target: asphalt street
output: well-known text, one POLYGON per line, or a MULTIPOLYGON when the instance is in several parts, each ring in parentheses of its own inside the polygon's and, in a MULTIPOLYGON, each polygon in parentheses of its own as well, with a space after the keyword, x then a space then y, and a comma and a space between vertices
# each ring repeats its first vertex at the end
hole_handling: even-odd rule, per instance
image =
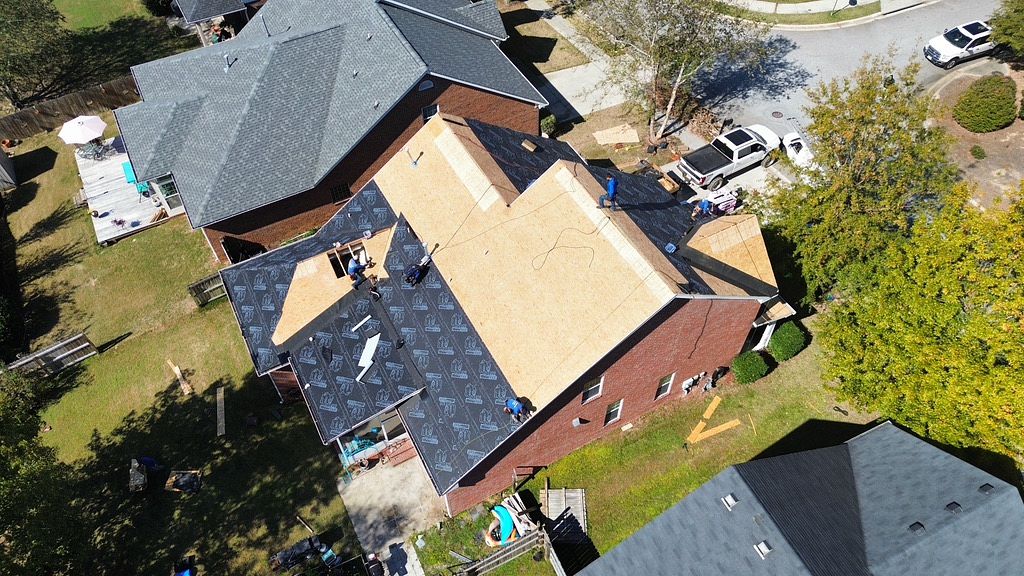
POLYGON ((886 52, 890 47, 895 49, 896 62, 901 65, 913 61, 921 63, 919 81, 926 87, 938 81, 949 72, 934 66, 923 58, 922 50, 926 41, 948 28, 971 20, 988 18, 999 4, 998 0, 941 0, 935 3, 900 12, 865 23, 824 30, 776 31, 771 40, 772 53, 767 63, 758 73, 728 67, 713 70, 702 79, 700 92, 705 102, 709 102, 719 110, 720 117, 733 119, 740 124, 763 123, 781 134, 802 126, 807 122, 803 108, 807 103, 805 88, 848 75, 857 68, 865 55, 886 52))

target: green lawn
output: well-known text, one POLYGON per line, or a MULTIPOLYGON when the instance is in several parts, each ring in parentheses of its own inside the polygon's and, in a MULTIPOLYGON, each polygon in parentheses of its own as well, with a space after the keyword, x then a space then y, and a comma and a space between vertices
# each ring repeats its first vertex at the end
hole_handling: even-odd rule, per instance
POLYGON ((57 8, 66 18, 66 24, 69 28, 78 29, 103 26, 122 17, 129 16, 147 17, 149 13, 140 0, 55 0, 54 3, 57 8))
POLYGON ((82 330, 98 345, 111 343, 103 353, 60 375, 42 417, 51 428, 42 438, 73 471, 67 506, 84 517, 83 542, 88 542, 94 562, 89 574, 166 574, 174 557, 195 553, 207 574, 266 574, 268 555, 297 541, 306 533, 294 518, 299 513, 345 555, 358 549, 335 483, 339 466, 331 452, 322 446, 303 404, 281 408, 268 380, 256 378, 229 305, 224 300, 199 310, 188 295, 185 286, 215 270, 206 240, 181 217, 123 240, 108 249, 97 246, 87 210, 74 208, 70 200, 80 186, 71 149, 49 132, 24 141, 15 159, 17 173, 31 179, 8 196, 9 229, 16 242, 19 276, 28 315, 27 334, 32 350, 82 330), (126 485, 129 459, 149 455, 169 468, 203 469, 204 490, 192 497, 161 490, 167 470, 152 477, 147 492, 130 496, 126 485), (183 368, 196 392, 183 396, 166 364, 167 358, 183 368), (216 389, 224 386, 226 436, 216 437, 216 389))
MULTIPOLYGON (((728 466, 747 461, 771 449, 773 454, 834 444, 846 439, 874 417, 854 412, 845 415, 833 409, 837 402, 823 386, 818 373, 817 347, 814 343, 804 352, 777 368, 772 374, 750 386, 733 385, 719 391, 722 401, 707 427, 739 418, 741 426, 687 447, 686 438, 712 399, 706 395, 674 403, 638 422, 630 432, 616 434, 574 452, 539 474, 524 487, 537 495, 547 479, 553 487, 586 488, 589 533, 600 553, 606 552, 728 466)), ((442 528, 425 534, 427 545, 420 554, 428 573, 437 573, 440 567, 454 562, 448 555, 449 549, 474 558, 486 553, 477 536, 490 520, 486 513, 473 523, 466 513, 446 522, 442 528)), ((528 568, 520 574, 533 573, 528 568)))
POLYGON ((540 19, 538 12, 527 8, 522 3, 499 3, 502 13, 502 18, 510 37, 500 46, 526 75, 535 76, 573 67, 588 63, 587 57, 546 22, 540 19))

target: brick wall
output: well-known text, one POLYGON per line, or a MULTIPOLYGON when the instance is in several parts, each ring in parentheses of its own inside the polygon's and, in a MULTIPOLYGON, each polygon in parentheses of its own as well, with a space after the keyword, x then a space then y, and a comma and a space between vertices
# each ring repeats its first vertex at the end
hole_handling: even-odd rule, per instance
POLYGON ((683 397, 680 384, 691 376, 723 366, 727 366, 744 345, 760 306, 757 302, 746 300, 679 300, 653 319, 628 342, 611 353, 607 359, 545 408, 526 421, 507 447, 501 448, 447 496, 450 510, 453 516, 511 485, 513 468, 547 466, 576 449, 608 434, 618 432, 619 428, 667 402, 703 397, 698 390, 683 397), (603 371, 604 381, 601 395, 582 405, 581 394, 585 384, 600 376, 603 371), (625 400, 620 419, 606 426, 603 422, 608 405, 620 399, 625 400), (655 395, 660 379, 674 373, 676 378, 668 395, 656 400, 655 395), (574 428, 571 423, 578 417, 588 422, 574 428))
POLYGON ((229 235, 243 238, 272 248, 284 241, 325 223, 341 206, 335 204, 332 189, 357 191, 393 156, 398 152, 423 124, 422 109, 437 103, 441 112, 471 118, 535 135, 539 134, 539 111, 534 105, 514 100, 434 77, 433 88, 421 91, 415 88, 396 106, 316 188, 306 192, 206 227, 204 231, 218 258, 226 262, 220 239, 229 235))

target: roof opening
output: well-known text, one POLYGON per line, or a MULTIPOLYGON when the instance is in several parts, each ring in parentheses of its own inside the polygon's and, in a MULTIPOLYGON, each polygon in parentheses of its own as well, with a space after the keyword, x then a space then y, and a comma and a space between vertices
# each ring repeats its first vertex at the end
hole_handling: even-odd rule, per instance
POLYGON ((913 533, 919 533, 925 531, 925 527, 923 523, 919 522, 913 522, 908 528, 909 531, 913 533))
POLYGON ((961 505, 955 501, 952 501, 945 506, 945 510, 951 513, 956 514, 962 511, 961 505))
POLYGON ((731 511, 738 503, 738 501, 733 493, 729 493, 724 497, 719 500, 723 503, 727 510, 731 511))
POLYGON ((978 491, 986 495, 991 494, 994 490, 994 486, 989 483, 983 483, 978 489, 978 491))
POLYGON ((764 540, 754 545, 754 547, 760 558, 763 559, 772 551, 772 548, 766 540, 764 540))

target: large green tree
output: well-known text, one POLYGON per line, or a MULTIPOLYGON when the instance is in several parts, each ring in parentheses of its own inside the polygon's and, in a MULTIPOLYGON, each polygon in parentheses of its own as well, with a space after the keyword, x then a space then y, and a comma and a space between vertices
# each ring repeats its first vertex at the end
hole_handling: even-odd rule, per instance
POLYGON ((1024 0, 1003 0, 1001 5, 993 15, 990 20, 993 30, 993 39, 997 42, 1010 48, 1019 56, 1024 56, 1024 0))
POLYGON ((0 5, 0 39, 3 43, 3 48, 0 52, 0 97, 16 108, 21 109, 37 101, 58 95, 64 83, 65 62, 68 34, 63 27, 64 18, 54 5, 52 0, 1 0, 0 5))
POLYGON ((39 436, 40 422, 39 415, 41 383, 14 372, 2 372, 0 376, 0 574, 18 574, 26 576, 64 574, 69 573, 76 556, 87 543, 88 536, 75 532, 75 524, 68 500, 68 478, 66 468, 58 463, 54 450, 41 444, 39 436))
POLYGON ((928 437, 950 445, 980 447, 1018 458, 1024 457, 1024 397, 1019 386, 1024 376, 1024 259, 1020 255, 1020 240, 1024 235, 1024 205, 1015 202, 1008 210, 999 208, 982 213, 970 204, 970 189, 961 185, 950 195, 944 207, 932 219, 918 221, 909 240, 889 248, 875 286, 864 288, 828 310, 821 334, 828 376, 834 380, 841 395, 862 407, 874 410, 928 437))
POLYGON ((947 159, 947 138, 939 129, 928 127, 929 99, 918 93, 916 84, 917 64, 900 70, 893 65, 891 56, 868 57, 852 75, 820 85, 808 92, 810 124, 806 130, 815 156, 813 167, 802 170, 793 183, 776 182, 763 202, 763 216, 792 245, 812 299, 844 283, 855 286, 869 278, 884 248, 907 237, 912 222, 935 208, 957 179, 957 170, 947 159))
POLYGON ((619 52, 612 60, 608 83, 625 94, 628 102, 643 113, 648 121, 650 139, 663 137, 682 100, 691 97, 692 82, 700 72, 725 61, 735 66, 755 66, 766 57, 768 49, 766 41, 769 29, 766 25, 726 15, 718 3, 705 0, 588 0, 581 5, 601 33, 619 52))

